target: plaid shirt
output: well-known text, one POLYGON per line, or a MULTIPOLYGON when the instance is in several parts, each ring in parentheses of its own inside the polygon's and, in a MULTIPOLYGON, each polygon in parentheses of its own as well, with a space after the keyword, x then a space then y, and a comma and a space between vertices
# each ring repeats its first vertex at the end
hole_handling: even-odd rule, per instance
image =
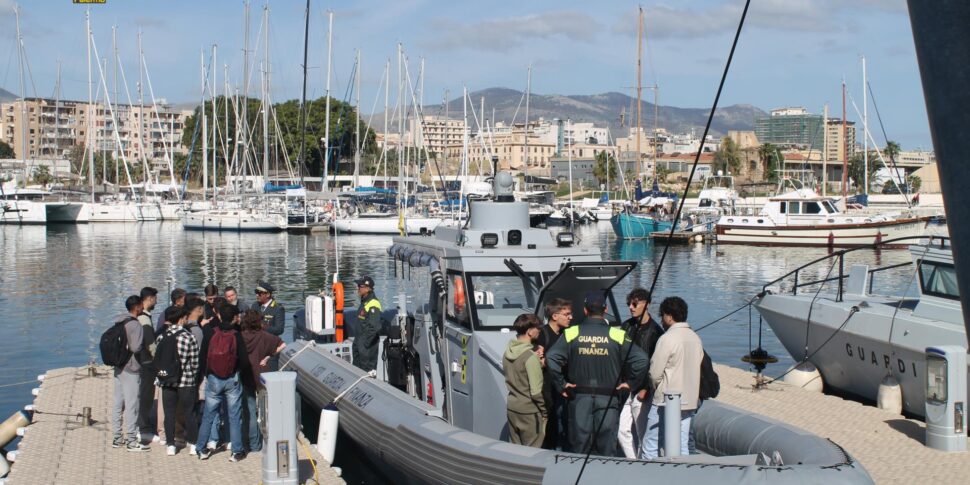
MULTIPOLYGON (((197 374, 199 366, 199 346, 190 332, 177 325, 169 325, 166 329, 164 334, 159 336, 156 342, 156 346, 160 343, 163 338, 170 335, 175 334, 176 338, 177 352, 179 360, 181 364, 182 371, 179 382, 178 387, 191 387, 197 385, 197 374)), ((158 385, 157 379, 155 384, 158 385)))

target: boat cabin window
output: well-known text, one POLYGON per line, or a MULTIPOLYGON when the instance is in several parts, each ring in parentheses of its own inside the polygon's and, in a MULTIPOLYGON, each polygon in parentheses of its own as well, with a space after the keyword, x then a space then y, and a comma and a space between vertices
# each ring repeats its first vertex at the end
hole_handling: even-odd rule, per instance
POLYGON ((821 212, 821 208, 818 203, 814 202, 803 202, 804 210, 804 214, 818 214, 821 212))
POLYGON ((468 304, 467 292, 464 284, 464 280, 461 274, 455 271, 448 271, 447 278, 447 288, 446 302, 447 300, 446 314, 447 318, 452 321, 466 327, 471 328, 470 319, 470 308, 468 304))
POLYGON ((825 201, 821 201, 821 203, 825 209, 827 213, 832 214, 838 213, 838 210, 834 207, 830 201, 826 200, 825 201))
POLYGON ((523 273, 524 278, 510 272, 508 273, 467 273, 468 293, 472 295, 469 301, 472 308, 472 319, 477 330, 498 330, 502 328, 510 328, 516 317, 523 313, 531 313, 536 305, 538 289, 542 287, 543 279, 539 273, 523 273))
POLYGON ((779 210, 781 214, 785 214, 787 210, 787 202, 783 201, 781 202, 780 203, 780 208, 779 210))
POLYGON ((794 202, 789 202, 789 214, 801 214, 801 204, 800 202, 796 202, 792 201, 794 202))
POLYGON ((959 301, 959 292, 957 284, 957 278, 954 266, 950 264, 924 261, 919 264, 919 277, 921 289, 923 294, 959 301))

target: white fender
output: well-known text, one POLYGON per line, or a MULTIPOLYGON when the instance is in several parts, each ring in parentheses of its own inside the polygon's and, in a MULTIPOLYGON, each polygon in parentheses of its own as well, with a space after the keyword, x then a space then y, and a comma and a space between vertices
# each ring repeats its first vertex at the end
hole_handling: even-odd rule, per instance
POLYGON ((785 383, 807 390, 817 392, 822 392, 824 383, 821 375, 816 367, 811 362, 804 362, 794 367, 785 375, 784 380, 785 383))
POLYGON ((888 411, 894 414, 902 414, 902 391, 897 379, 891 375, 887 375, 881 382, 878 390, 877 399, 877 406, 881 409, 888 411))
POLYGON ((316 447, 324 458, 329 464, 333 463, 335 453, 338 429, 339 413, 335 406, 332 405, 324 407, 321 411, 316 447))

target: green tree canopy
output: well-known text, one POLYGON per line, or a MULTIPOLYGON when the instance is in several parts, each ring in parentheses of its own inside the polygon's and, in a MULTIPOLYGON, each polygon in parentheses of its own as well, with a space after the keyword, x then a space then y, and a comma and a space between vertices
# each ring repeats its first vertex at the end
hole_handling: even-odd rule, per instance
POLYGON ((714 156, 714 160, 712 166, 712 170, 716 173, 720 170, 726 173, 738 174, 741 170, 742 164, 737 145, 730 137, 724 137, 720 146, 714 156))
POLYGON ((600 184, 606 184, 609 178, 617 178, 617 175, 615 167, 615 160, 613 156, 604 150, 597 153, 596 158, 596 162, 593 168, 593 174, 594 176, 600 184))
POLYGON ((16 157, 13 147, 0 139, 0 159, 12 159, 16 157))
MULTIPOLYGON (((273 105, 275 117, 270 119, 270 139, 273 144, 270 148, 271 166, 283 168, 284 152, 294 165, 300 157, 301 137, 304 145, 304 173, 319 175, 324 158, 324 145, 322 139, 326 132, 326 98, 322 97, 307 103, 306 136, 301 136, 299 100, 291 100, 273 105), (279 129, 273 127, 278 123, 279 129)), ((213 124, 211 102, 206 103, 207 129, 210 133, 209 149, 215 149, 220 166, 224 167, 227 156, 231 160, 234 154, 239 158, 243 152, 236 145, 241 141, 237 136, 237 119, 241 120, 241 109, 245 107, 249 125, 251 162, 258 166, 263 149, 260 100, 249 97, 245 103, 231 102, 228 107, 228 127, 226 123, 226 97, 216 97, 216 146, 212 147, 211 134, 213 124)), ((352 105, 331 98, 330 112, 330 151, 331 173, 340 160, 353 157, 355 142, 355 123, 360 123, 365 156, 372 156, 377 151, 375 131, 367 128, 352 105)), ((195 132, 199 111, 197 106, 194 113, 187 118, 184 129, 182 143, 187 148, 194 147, 191 165, 196 165, 201 149, 201 134, 195 132)), ((200 174, 201 170, 192 169, 191 173, 200 174)))

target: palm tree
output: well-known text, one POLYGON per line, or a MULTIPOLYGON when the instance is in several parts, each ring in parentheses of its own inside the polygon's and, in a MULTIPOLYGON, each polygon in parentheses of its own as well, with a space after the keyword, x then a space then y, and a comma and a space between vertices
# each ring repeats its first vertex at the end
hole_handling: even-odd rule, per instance
POLYGON ((895 164, 896 157, 898 156, 901 151, 900 145, 896 142, 889 140, 887 140, 886 146, 884 150, 884 153, 889 159, 892 164, 895 164))
POLYGON ((766 180, 770 179, 771 166, 776 153, 776 148, 770 143, 764 143, 758 147, 757 153, 761 162, 763 177, 766 180))

